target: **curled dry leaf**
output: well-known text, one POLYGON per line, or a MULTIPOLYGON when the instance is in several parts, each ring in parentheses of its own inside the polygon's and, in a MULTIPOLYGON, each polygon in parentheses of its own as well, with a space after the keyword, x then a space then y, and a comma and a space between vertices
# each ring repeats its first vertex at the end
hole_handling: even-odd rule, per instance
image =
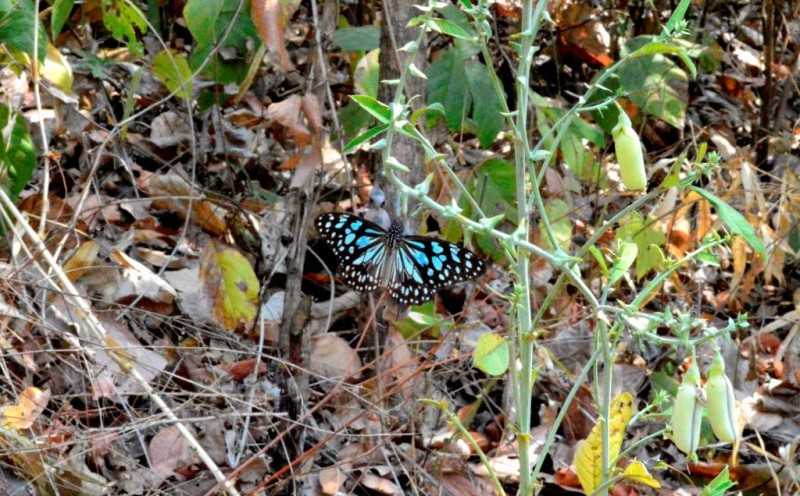
POLYGON ((122 276, 114 296, 115 301, 126 301, 137 298, 144 298, 157 303, 172 304, 176 296, 176 292, 174 288, 144 265, 128 256, 122 251, 115 249, 110 253, 110 258, 122 267, 122 276))
POLYGON ((35 421, 47 406, 50 397, 50 393, 47 389, 43 391, 35 387, 28 387, 20 393, 17 404, 4 407, 2 411, 2 427, 9 429, 26 429, 31 427, 35 421))
POLYGON ((96 264, 97 256, 99 252, 99 245, 94 241, 90 240, 82 243, 72 256, 66 262, 63 267, 64 272, 72 282, 76 282, 82 277, 96 264))

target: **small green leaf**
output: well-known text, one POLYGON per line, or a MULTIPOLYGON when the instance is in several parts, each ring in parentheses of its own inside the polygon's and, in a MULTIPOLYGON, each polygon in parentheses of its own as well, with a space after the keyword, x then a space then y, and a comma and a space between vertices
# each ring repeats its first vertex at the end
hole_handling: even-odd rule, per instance
POLYGON ((357 93, 367 95, 374 98, 378 98, 378 89, 380 80, 379 51, 380 50, 376 49, 371 51, 359 60, 353 75, 353 82, 357 93))
POLYGON ((598 264, 600 268, 602 273, 607 276, 609 274, 609 270, 602 252, 594 244, 588 247, 589 254, 590 253, 598 264))
POLYGON ((353 139, 346 144, 344 148, 344 153, 347 154, 351 153, 360 147, 363 143, 367 142, 386 131, 389 126, 387 125, 381 125, 371 128, 353 139))
POLYGON ((51 35, 54 40, 60 33, 74 6, 75 0, 55 0, 52 11, 51 18, 51 35))
POLYGON ((474 366, 490 376, 499 376, 503 374, 508 370, 510 359, 510 352, 509 345, 505 338, 493 333, 488 332, 481 335, 476 346, 473 356, 473 362, 474 366))
POLYGON ((766 249, 764 244, 761 239, 757 236, 754 229, 744 216, 720 198, 702 188, 691 186, 690 188, 708 200, 716 209, 722 222, 735 234, 741 235, 756 253, 760 254, 762 259, 766 259, 766 249))
POLYGON ((396 322, 395 326, 405 339, 413 339, 421 333, 430 330, 435 330, 434 334, 438 334, 443 327, 449 327, 451 323, 441 315, 437 313, 433 301, 420 305, 412 306, 405 318, 396 322))
POLYGON ((609 287, 613 287, 632 266, 638 254, 638 248, 636 244, 628 241, 621 241, 618 255, 610 272, 608 282, 609 287))
POLYGON ((380 42, 380 27, 376 26, 361 26, 357 27, 346 27, 337 29, 331 36, 331 42, 342 50, 356 52, 373 50, 379 48, 380 42))
POLYGON ((152 62, 154 76, 165 85, 170 92, 174 92, 179 97, 185 99, 189 99, 193 96, 191 79, 192 73, 186 56, 182 54, 174 54, 167 50, 163 50, 154 57, 152 62))
MULTIPOLYGON (((572 222, 569 216, 570 206, 563 200, 559 198, 554 198, 548 200, 545 204, 545 208, 553 235, 555 241, 561 249, 567 251, 570 247, 572 235, 572 222)), ((557 249, 549 243, 549 240, 545 233, 545 228, 543 220, 539 220, 539 228, 546 247, 551 250, 557 249)))
POLYGON ((143 45, 138 41, 137 30, 143 33, 147 32, 147 21, 145 16, 139 8, 131 2, 120 0, 114 1, 102 2, 102 19, 105 26, 116 40, 127 43, 129 51, 135 55, 143 55, 143 45))
POLYGON ((351 99, 381 122, 383 124, 389 124, 392 116, 391 109, 387 105, 368 95, 351 95, 351 99))
POLYGON ((728 490, 736 485, 736 483, 730 480, 729 470, 727 464, 718 475, 706 486, 705 486, 699 496, 724 496, 728 494, 728 490))

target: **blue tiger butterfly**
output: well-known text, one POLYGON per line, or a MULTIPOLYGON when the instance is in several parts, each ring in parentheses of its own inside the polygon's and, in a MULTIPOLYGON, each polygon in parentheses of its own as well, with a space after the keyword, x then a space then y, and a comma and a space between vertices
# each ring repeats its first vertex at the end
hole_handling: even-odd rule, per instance
POLYGON ((394 220, 388 230, 357 216, 344 213, 327 213, 319 216, 314 223, 325 243, 333 249, 338 261, 338 274, 347 285, 359 291, 372 291, 380 287, 387 287, 391 296, 401 304, 420 304, 431 299, 437 290, 483 275, 486 269, 485 263, 477 255, 457 244, 434 238, 404 235, 402 223, 394 220))

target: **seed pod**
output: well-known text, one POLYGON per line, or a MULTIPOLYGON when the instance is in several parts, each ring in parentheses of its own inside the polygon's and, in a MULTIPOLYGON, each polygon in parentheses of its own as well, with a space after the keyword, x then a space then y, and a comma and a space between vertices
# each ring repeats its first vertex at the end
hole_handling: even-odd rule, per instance
POLYGON ((620 172, 620 177, 625 188, 629 190, 642 190, 646 189, 647 183, 647 178, 644 164, 642 144, 638 135, 631 125, 631 122, 627 115, 624 111, 620 110, 618 122, 612 130, 612 134, 615 146, 615 152, 620 172))
POLYGON ((736 440, 738 432, 737 423, 737 408, 732 384, 725 372, 725 365, 721 355, 718 350, 708 371, 708 378, 705 388, 709 418, 714 434, 720 441, 732 443, 736 440))
POLYGON ((699 443, 702 414, 702 406, 698 400, 700 373, 694 360, 686 373, 679 388, 674 402, 671 421, 672 439, 675 444, 680 450, 688 455, 693 455, 697 448, 699 443))

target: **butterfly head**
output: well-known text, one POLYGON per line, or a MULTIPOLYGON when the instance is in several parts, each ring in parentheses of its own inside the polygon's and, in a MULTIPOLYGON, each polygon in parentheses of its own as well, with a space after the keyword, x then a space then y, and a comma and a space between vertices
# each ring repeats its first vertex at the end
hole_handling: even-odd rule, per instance
POLYGON ((393 249, 404 236, 404 228, 403 223, 397 220, 393 220, 387 232, 386 244, 393 249))

